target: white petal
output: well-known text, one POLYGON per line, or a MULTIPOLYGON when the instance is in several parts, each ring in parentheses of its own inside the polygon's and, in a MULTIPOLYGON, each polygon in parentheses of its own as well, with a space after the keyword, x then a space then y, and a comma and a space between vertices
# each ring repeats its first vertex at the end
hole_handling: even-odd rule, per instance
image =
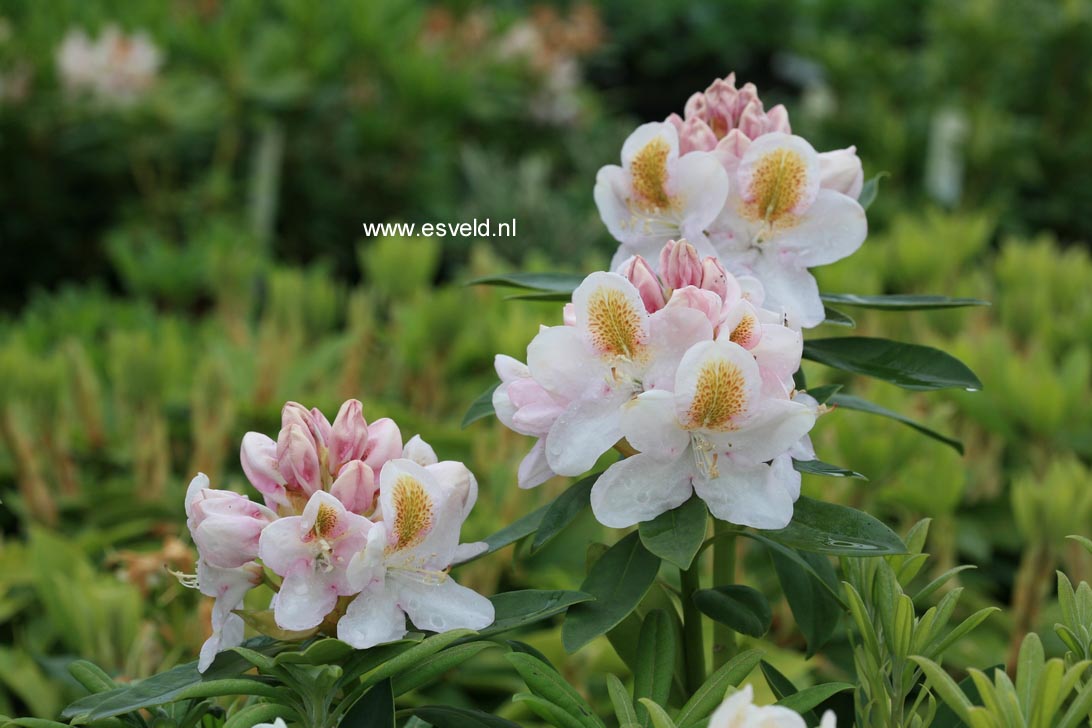
POLYGON ((692 494, 691 479, 692 469, 684 457, 677 460, 657 460, 648 455, 637 454, 612 465, 595 483, 591 492, 591 506, 596 519, 605 526, 616 528, 628 527, 642 521, 647 521, 684 503, 692 494))
POLYGON ((209 488, 210 484, 208 477, 203 473, 199 473, 191 481, 187 489, 185 500, 185 512, 188 518, 193 518, 192 505, 200 496, 203 490, 209 488))
POLYGON ((494 607, 488 599, 470 589, 460 585, 449 577, 437 584, 405 577, 400 574, 392 574, 391 581, 397 584, 398 602, 417 628, 435 632, 443 632, 455 629, 466 629, 481 630, 494 622, 494 607))
POLYGON ((219 630, 215 630, 202 646, 199 657, 198 666, 198 671, 203 674, 211 665, 219 652, 241 645, 243 641, 245 624, 240 616, 231 614, 225 621, 219 630))
POLYGON ((380 501, 388 538, 388 548, 398 554, 388 559, 388 564, 409 560, 418 562, 418 568, 443 569, 449 566, 454 554, 463 520, 463 495, 450 485, 442 484, 433 473, 410 460, 390 460, 381 473, 380 501))
POLYGON ((573 399, 581 396, 601 378, 596 374, 605 367, 594 354, 578 329, 573 326, 556 326, 546 328, 538 333, 528 346, 528 366, 533 378, 547 390, 564 398, 573 399))
POLYGON ((275 622, 282 629, 296 631, 308 630, 318 626, 329 612, 336 606, 338 595, 335 580, 322 572, 308 573, 295 573, 285 577, 278 592, 274 613, 275 622))
POLYGON ((346 611, 337 623, 337 634, 339 639, 358 649, 366 649, 379 644, 398 640, 405 636, 406 632, 405 614, 397 604, 395 594, 384 588, 379 587, 365 590, 350 603, 346 611))
POLYGON ((677 370, 682 357, 691 346, 700 342, 712 340, 713 330, 709 320, 701 311, 683 306, 669 306, 658 311, 650 317, 650 347, 652 359, 643 378, 644 389, 673 389, 677 370))
POLYGON ((680 362, 675 384, 677 415, 684 426, 720 431, 747 417, 754 406, 761 388, 761 375, 753 356, 737 344, 722 339, 698 343, 689 349, 680 362))
MULTIPOLYGON (((634 230, 631 221, 632 215, 626 203, 628 195, 628 176, 622 168, 616 165, 609 165, 601 168, 597 174, 593 194, 601 220, 615 239, 624 244, 620 250, 627 251, 623 257, 627 257, 638 251, 625 247, 634 241, 634 230)), ((617 267, 612 263, 611 270, 617 267)))
POLYGON ((461 505, 461 514, 464 521, 467 517, 478 499, 478 484, 473 474, 464 463, 456 461, 443 461, 426 467, 426 470, 434 476, 440 485, 451 490, 455 497, 461 505))
POLYGON ((709 480, 694 478, 694 488, 716 518, 735 524, 762 529, 777 529, 785 527, 792 518, 794 498, 792 494, 799 492, 799 473, 792 469, 791 459, 786 466, 783 458, 770 465, 764 464, 749 466, 738 465, 729 460, 722 460, 719 464, 719 477, 709 480))
POLYGON ((617 273, 599 271, 591 274, 574 290, 572 298, 576 319, 576 329, 580 331, 594 352, 603 357, 618 357, 637 358, 647 344, 649 332, 648 314, 639 291, 629 280, 617 273))
POLYGON ((302 538, 308 529, 304 526, 302 517, 294 516, 277 520, 265 527, 260 537, 258 553, 263 563, 278 575, 284 576, 303 571, 310 571, 313 567, 314 553, 309 545, 303 543, 302 538))
POLYGON ((485 542, 473 542, 457 545, 452 563, 454 565, 466 562, 488 551, 489 545, 485 542))
POLYGON ((622 407, 621 424, 623 434, 631 446, 640 452, 661 460, 666 459, 677 460, 689 446, 690 435, 680 427, 676 414, 675 395, 667 390, 647 391, 622 407))
POLYGON ((797 442, 811 430, 815 421, 815 411, 803 403, 784 399, 765 399, 747 420, 736 430, 714 433, 702 433, 737 462, 754 463, 766 462, 789 451, 797 442))
POLYGON ((601 399, 581 400, 573 403, 562 413, 546 438, 546 453, 549 466, 554 472, 564 475, 579 475, 590 469, 603 454, 612 448, 621 437, 620 418, 620 407, 629 399, 628 395, 615 395, 601 399))
POLYGON ((423 466, 433 465, 439 461, 433 447, 423 440, 419 434, 414 436, 404 445, 402 457, 413 461, 423 466))
POLYGON ((769 384, 779 386, 783 393, 787 387, 791 392, 793 375, 800 367, 803 343, 803 338, 801 332, 781 325, 765 324, 760 327, 762 332, 759 343, 750 350, 762 373, 763 379, 769 384))
POLYGON ((526 489, 533 488, 557 475, 549 466, 546 456, 545 438, 538 439, 530 451, 521 462, 518 471, 518 487, 526 489))
POLYGON ((672 124, 664 122, 648 122, 636 128, 624 142, 621 154, 621 159, 623 166, 628 168, 634 157, 654 139, 660 136, 667 144, 669 149, 667 159, 669 163, 678 157, 678 132, 672 124))
POLYGON ((793 206, 778 211, 785 216, 802 214, 809 209, 818 194, 820 186, 820 164, 817 152, 803 137, 780 133, 770 133, 753 140, 740 162, 737 172, 739 187, 738 196, 745 201, 763 203, 769 200, 777 203, 778 208, 790 201, 793 206))
POLYGON ((727 173, 715 155, 707 152, 692 152, 680 158, 673 167, 671 179, 672 191, 682 209, 683 234, 689 239, 698 237, 716 218, 724 207, 730 185, 727 173))
POLYGON ((789 256, 780 260, 774 253, 758 257, 754 262, 755 274, 761 281, 765 290, 766 298, 763 304, 764 308, 779 312, 783 317, 783 323, 792 328, 809 328, 819 325, 825 318, 825 308, 820 298, 817 281, 806 269, 801 267, 789 256))
POLYGON ((811 267, 829 264, 849 256, 859 248, 867 236, 867 222, 864 210, 856 200, 833 190, 821 190, 813 203, 796 226, 784 229, 769 241, 779 249, 794 252, 801 266, 811 267))

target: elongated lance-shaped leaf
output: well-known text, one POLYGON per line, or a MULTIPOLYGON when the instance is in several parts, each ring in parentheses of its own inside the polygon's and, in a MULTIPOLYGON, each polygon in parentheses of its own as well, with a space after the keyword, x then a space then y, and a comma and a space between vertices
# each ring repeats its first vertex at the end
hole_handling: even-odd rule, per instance
POLYGON ((840 337, 805 341, 803 352, 804 358, 849 372, 874 377, 911 390, 935 390, 947 388, 959 388, 971 391, 981 390, 982 383, 967 366, 946 352, 930 347, 871 337, 840 337))
POLYGON ((954 449, 962 455, 964 451, 962 443, 958 440, 945 435, 899 413, 855 396, 841 393, 835 393, 828 399, 827 403, 836 407, 868 413, 888 418, 908 426, 929 437, 945 444, 954 449))
MULTIPOLYGON (((778 699, 778 702, 794 697, 799 691, 791 681, 766 660, 760 662, 760 668, 771 690, 778 699)), ((818 725, 818 717, 809 709, 801 711, 807 725, 818 725)))
POLYGON ((580 284, 585 276, 578 274, 551 272, 533 273, 535 272, 521 273, 513 273, 481 277, 467 281, 465 285, 483 285, 521 288, 535 291, 565 293, 571 294, 580 284))
POLYGON ((515 667, 532 693, 554 705, 578 721, 580 725, 592 728, 605 728, 602 722, 579 693, 570 685, 551 667, 529 654, 512 652, 506 655, 506 659, 515 667))
POLYGON ((793 465, 794 469, 802 473, 832 477, 844 477, 868 480, 868 478, 861 473, 815 459, 806 461, 793 459, 793 465))
POLYGON ((639 702, 648 711, 651 718, 652 728, 677 728, 676 724, 662 707, 652 700, 645 698, 641 698, 639 702))
POLYGON ((825 309, 825 315, 824 324, 841 326, 849 328, 855 328, 856 324, 854 319, 845 313, 828 306, 825 309))
POLYGON ((574 604, 593 600, 594 596, 583 592, 559 590, 521 590, 498 594, 491 598, 495 612, 494 624, 480 632, 479 636, 487 636, 501 633, 540 622, 564 611, 574 604))
POLYGON ((496 389, 500 386, 499 382, 493 384, 474 400, 464 415, 460 427, 465 428, 472 423, 495 414, 493 403, 493 395, 496 389))
POLYGON ((579 480, 563 492, 550 504, 542 518, 533 541, 531 549, 532 553, 536 552, 558 535, 576 519, 583 510, 589 506, 591 489, 601 473, 597 473, 579 480))
POLYGON ((443 705, 430 705, 414 708, 412 713, 436 728, 522 728, 518 723, 475 709, 443 705))
MULTIPOLYGON (((648 614, 643 622, 638 643, 637 663, 634 675, 634 699, 648 698, 659 704, 665 704, 669 698, 675 669, 678 645, 676 643, 675 631, 667 613, 661 610, 654 610, 648 614)), ((640 724, 649 725, 649 713, 643 706, 637 709, 640 724)))
POLYGON ((679 728, 693 728, 701 723, 721 703, 728 688, 740 685, 760 661, 762 656, 762 651, 752 649, 739 653, 711 675, 698 689, 683 706, 676 717, 679 728))
POLYGON ((864 182, 860 193, 858 196, 858 202, 864 210, 868 210, 875 200, 878 194, 880 180, 891 175, 885 171, 881 171, 864 182))
POLYGON ((812 711, 826 700, 836 694, 854 689, 854 684, 843 682, 831 682, 802 689, 777 701, 777 705, 791 709, 799 713, 804 714, 812 711))
POLYGON ((744 585, 730 584, 696 591, 693 596, 694 602, 701 612, 715 621, 726 625, 738 632, 753 637, 760 637, 769 629, 772 617, 770 606, 765 597, 755 589, 744 585))
POLYGON ((637 725, 638 720, 635 708, 629 694, 620 679, 613 674, 607 673, 605 677, 610 699, 620 726, 637 725))
POLYGON ((462 563, 467 563, 499 550, 531 534, 536 532, 542 520, 550 505, 546 504, 531 512, 491 535, 483 540, 488 546, 487 550, 462 563))
POLYGON ((370 689, 348 709, 338 724, 347 728, 395 728, 395 706, 394 702, 395 694, 391 679, 387 678, 370 689))
POLYGON ((913 310, 989 306, 989 301, 973 298, 955 298, 939 295, 914 295, 904 294, 882 295, 866 295, 835 293, 822 293, 821 297, 824 302, 856 307, 881 310, 913 310))
POLYGON ((501 647, 496 642, 477 641, 453 646, 422 660, 411 670, 406 671, 393 678, 393 693, 396 697, 428 684, 442 675, 487 649, 501 647))

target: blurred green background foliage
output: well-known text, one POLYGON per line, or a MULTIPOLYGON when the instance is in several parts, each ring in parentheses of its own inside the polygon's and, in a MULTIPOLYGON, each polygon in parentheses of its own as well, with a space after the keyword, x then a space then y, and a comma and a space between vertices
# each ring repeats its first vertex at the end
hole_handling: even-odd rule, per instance
MULTIPOLYGON (((806 478, 806 492, 861 507, 905 529, 929 516, 933 574, 966 562, 964 608, 1006 608, 948 658, 954 667, 1001 663, 1028 630, 1042 632, 1048 653, 1065 651, 1048 627, 1058 620, 1053 570, 1063 568, 1074 583, 1092 578, 1092 558, 1064 535, 1092 535, 1092 261, 1087 243, 1092 239, 1092 4, 1086 0, 920 0, 898 4, 861 0, 544 3, 502 2, 177 0, 141 3, 1 0, 0 5, 0 557, 0 714, 52 716, 80 691, 63 669, 76 656, 92 659, 121 678, 138 678, 192 658, 205 635, 208 607, 164 569, 193 570, 181 506, 185 484, 200 469, 219 486, 244 489, 237 444, 247 429, 275 434, 283 401, 294 399, 332 414, 344 398, 360 398, 369 419, 392 416, 408 437, 419 431, 445 459, 465 459, 483 490, 463 540, 483 537, 561 491, 561 481, 528 493, 515 488, 514 470, 530 442, 488 420, 459 428, 465 407, 491 383, 494 353, 521 356, 539 324, 560 322, 557 304, 506 302, 503 292, 464 287, 469 278, 516 269, 586 271, 604 267, 614 247, 591 201, 595 170, 616 160, 631 127, 681 110, 688 96, 731 70, 757 85, 768 105, 787 103, 794 129, 823 150, 856 144, 868 177, 887 171, 870 217, 872 235, 858 255, 818 272, 824 290, 860 293, 940 293, 990 299, 992 308, 895 315, 874 310, 857 315, 857 332, 934 345, 962 358, 981 376, 986 393, 949 392, 925 398, 806 366, 810 382, 831 382, 963 440, 965 457, 888 420, 840 410, 822 418, 814 434, 821 458, 868 474, 869 482, 806 478), (163 57, 153 82, 134 100, 118 103, 70 88, 58 72, 57 49, 76 27, 94 37, 110 24, 147 34, 163 57), (517 219, 514 238, 364 238, 362 223, 460 221, 517 219)), ((526 559, 503 552, 467 567, 461 580, 487 593, 503 588, 576 588, 584 574, 584 547, 604 534, 586 513, 577 529, 526 559)), ((772 636, 782 651, 770 658, 799 684, 851 675, 848 642, 842 658, 804 664, 790 612, 778 599, 772 636)), ((492 706, 520 685, 510 671, 483 658, 482 667, 429 688, 432 700, 492 706)), ((626 669, 602 639, 565 663, 575 685, 594 671, 626 669)), ((776 583, 761 552, 743 553, 754 586, 774 595, 776 583)), ((555 630, 525 637, 551 658, 564 654, 555 630)))

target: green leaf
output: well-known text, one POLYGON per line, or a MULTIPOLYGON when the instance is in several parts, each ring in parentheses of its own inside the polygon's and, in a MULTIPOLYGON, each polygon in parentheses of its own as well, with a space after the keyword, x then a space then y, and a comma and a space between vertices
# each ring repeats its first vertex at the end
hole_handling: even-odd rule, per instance
POLYGON ((607 550, 594 564, 579 590, 595 596, 595 601, 576 604, 569 608, 562 630, 562 638, 565 649, 571 653, 608 631, 620 622, 637 606, 656 578, 661 560, 642 546, 638 532, 632 532, 607 550))
POLYGON ((741 531, 739 535, 749 538, 765 546, 771 553, 775 552, 813 578, 842 609, 846 606, 841 593, 841 589, 833 568, 825 557, 809 552, 797 551, 765 537, 761 532, 741 531))
POLYGON ((631 699, 620 679, 612 673, 607 673, 605 677, 609 696, 620 726, 624 726, 628 724, 638 725, 638 719, 631 699))
POLYGON ((828 402, 833 395, 843 389, 843 385, 839 384, 828 384, 806 389, 806 393, 812 397, 820 404, 824 404, 828 402))
POLYGON ((706 536, 708 519, 708 511, 703 501, 695 495, 678 507, 664 513, 650 521, 640 522, 639 527, 640 540, 651 553, 683 569, 689 569, 692 562, 706 536))
POLYGON ((929 685, 932 689, 956 715, 963 723, 971 724, 970 712, 973 706, 967 696, 947 673, 938 664, 924 657, 912 656, 910 660, 916 663, 925 675, 929 685))
POLYGON ((538 695, 527 693, 518 693, 512 696, 513 702, 526 704, 533 712, 550 725, 560 728, 588 728, 585 724, 556 705, 538 695))
POLYGON ((854 685, 846 682, 831 682, 802 689, 777 701, 777 705, 791 709, 799 713, 804 714, 813 710, 834 695, 843 692, 854 689, 854 685))
POLYGON ((1069 535, 1065 538, 1075 541, 1081 545, 1090 553, 1092 553, 1092 539, 1079 535, 1069 535))
POLYGON ((937 295, 868 295, 824 293, 820 295, 824 302, 880 310, 906 310, 939 309, 991 305, 989 301, 972 298, 953 298, 937 295))
POLYGON ((792 610, 797 625, 807 642, 807 657, 811 657, 829 641, 835 630, 842 612, 842 605, 834 592, 837 583, 834 570, 827 558, 820 554, 794 551, 785 547, 768 549, 788 604, 792 610))
POLYGON ((498 594, 491 598, 495 612, 495 621, 491 626, 480 632, 480 636, 494 635, 539 622, 564 611, 572 605, 593 600, 593 596, 584 592, 559 590, 519 590, 498 594))
POLYGON ((432 705, 413 708, 414 715, 438 728, 522 728, 518 723, 474 709, 443 705, 432 705))
POLYGON ((863 183, 858 199, 858 202, 866 212, 875 200, 878 194, 879 182, 882 178, 890 176, 888 172, 884 171, 878 173, 863 183))
POLYGON ((317 666, 338 663, 345 659, 354 652, 354 648, 346 643, 334 638, 324 638, 311 643, 302 650, 288 651, 278 654, 274 659, 274 664, 296 664, 317 666))
POLYGON ((740 685, 761 660, 762 652, 758 650, 748 650, 738 654, 715 672, 707 679, 681 708, 676 718, 679 728, 693 728, 698 725, 723 702, 727 688, 740 685))
POLYGON ((562 293, 572 293, 584 279, 584 275, 552 272, 543 272, 539 273, 514 273, 481 277, 467 281, 466 285, 481 285, 515 287, 538 291, 544 291, 562 293))
POLYGON ((545 514, 550 506, 547 504, 524 516, 483 540, 488 546, 486 551, 462 563, 467 563, 499 550, 535 532, 538 528, 545 514))
POLYGON ((217 680, 194 680, 192 673, 196 673, 196 662, 154 676, 128 687, 91 696, 102 699, 88 706, 85 700, 77 701, 68 707, 62 715, 75 723, 86 723, 129 713, 145 708, 183 700, 212 697, 250 695, 275 699, 281 697, 280 689, 263 681, 249 678, 229 678, 217 680))
MULTIPOLYGON (((674 628, 667 613, 659 609, 651 611, 644 619, 638 641, 633 693, 634 699, 648 698, 659 704, 665 704, 669 699, 677 654, 677 647, 674 628)), ((637 709, 640 723, 648 727, 649 719, 648 711, 642 707, 637 709)))
POLYGON ((761 637, 770 627, 772 616, 770 606, 765 597, 755 589, 744 585, 724 585, 696 591, 693 596, 693 600, 700 611, 712 619, 748 636, 761 637))
POLYGON ((960 441, 942 434, 911 419, 899 413, 852 395, 835 394, 827 401, 832 405, 840 408, 864 412, 892 419, 908 426, 929 437, 939 441, 953 448, 962 455, 964 451, 960 441))
POLYGON ((580 513, 589 506, 590 492, 600 473, 596 473, 577 481, 556 498, 548 507, 539 524, 536 535, 531 548, 531 554, 536 552, 560 533, 577 518, 580 513))
POLYGON ((801 495, 795 504, 793 519, 785 529, 761 531, 763 535, 777 542, 800 550, 848 556, 874 556, 906 553, 906 548, 898 535, 885 525, 867 513, 841 505, 815 500, 801 495))
MULTIPOLYGON (((261 702, 249 705, 233 713, 223 724, 223 728, 249 728, 262 723, 273 723, 278 717, 288 722, 298 722, 298 717, 293 709, 278 703, 261 702)), ((197 725, 203 725, 200 721, 197 725)), ((348 726, 349 724, 341 723, 348 726)))
POLYGON ((861 473, 834 465, 815 459, 808 461, 794 460, 793 461, 794 469, 802 473, 832 477, 846 477, 867 480, 869 479, 861 473))
POLYGON ((598 718, 584 699, 551 667, 529 654, 512 652, 506 655, 506 659, 514 666, 530 690, 537 696, 547 701, 578 721, 582 725, 597 728, 604 728, 602 721, 598 718))
POLYGON ((397 676, 407 670, 415 669, 427 658, 441 651, 456 642, 477 634, 474 630, 462 629, 457 629, 431 636, 403 651, 391 659, 380 664, 365 675, 362 685, 367 686, 375 685, 383 680, 397 676))
MULTIPOLYGON (((931 728, 964 728, 965 725, 947 703, 941 703, 935 715, 931 728)), ((981 698, 972 676, 968 675, 957 686, 968 699, 971 704, 976 704, 980 702, 981 698)), ((997 669, 1004 670, 1004 665, 1000 664, 986 670, 986 674, 993 674, 997 669)))
POLYGON ((568 302, 571 298, 571 293, 563 292, 533 292, 506 296, 505 301, 517 300, 521 300, 543 302, 568 302))
MULTIPOLYGON (((799 691, 792 682, 771 664, 763 660, 760 664, 761 670, 770 688, 779 702, 795 697, 799 691)), ((801 712, 806 724, 810 726, 818 724, 818 718, 810 708, 801 712)))
POLYGON ((925 653, 932 657, 940 657, 949 648, 980 625, 986 619, 994 613, 1000 611, 1000 607, 985 607, 972 614, 942 638, 937 639, 926 648, 925 653))
POLYGON ((825 307, 825 318, 823 322, 825 324, 841 326, 851 328, 855 328, 856 324, 854 319, 848 315, 836 309, 829 307, 825 307))
POLYGON ((844 337, 840 338, 814 339, 804 342, 803 357, 848 372, 874 377, 911 390, 934 390, 954 387, 972 391, 981 390, 982 383, 967 366, 947 353, 931 347, 868 337, 844 337))
POLYGON ((641 698, 640 703, 648 712, 651 718, 652 728, 677 728, 674 722, 662 707, 652 700, 645 698, 641 698))
POLYGON ((461 428, 465 428, 472 423, 495 414, 492 398, 495 390, 501 385, 497 382, 492 385, 474 400, 464 415, 461 424, 461 428))
POLYGON ((426 685, 486 649, 501 647, 496 642, 476 641, 452 646, 418 662, 412 669, 403 672, 393 679, 393 692, 396 697, 426 685))
POLYGON ((338 724, 339 728, 395 728, 395 716, 394 693, 391 679, 386 679, 370 688, 345 714, 338 724))
POLYGON ((72 677, 91 693, 101 693, 118 688, 116 684, 105 671, 93 663, 86 660, 77 660, 68 665, 68 670, 72 677))

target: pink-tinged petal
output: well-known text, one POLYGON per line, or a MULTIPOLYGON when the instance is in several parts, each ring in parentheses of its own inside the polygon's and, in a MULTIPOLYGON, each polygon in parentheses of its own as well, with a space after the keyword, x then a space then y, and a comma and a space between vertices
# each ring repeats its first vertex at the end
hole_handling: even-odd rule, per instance
POLYGON ((274 620, 281 629, 297 631, 308 630, 318 626, 337 604, 338 590, 333 578, 321 571, 310 573, 294 573, 285 577, 279 590, 274 608, 274 620))
POLYGON ((679 365, 675 386, 677 416, 684 427, 705 432, 730 432, 749 417, 757 401, 762 386, 760 371, 752 355, 737 344, 723 339, 696 344, 687 351, 679 365))
POLYGON ((644 454, 637 454, 613 464, 599 478, 593 486, 591 493, 591 506, 596 519, 603 525, 614 528, 625 528, 640 522, 650 520, 684 503, 692 494, 691 479, 692 471, 683 460, 658 460, 644 454))
POLYGON ((285 481, 277 467, 277 443, 265 435, 257 432, 249 432, 243 437, 240 454, 241 464, 246 477, 255 488, 264 495, 271 506, 285 503, 284 486, 285 481))
POLYGON ((719 141, 713 153, 722 166, 729 175, 731 179, 735 180, 741 162, 751 144, 751 140, 738 130, 733 129, 719 141))
POLYGON ((621 422, 622 432, 629 444, 638 451, 660 460, 677 460, 689 448, 690 434, 682 430, 676 416, 675 405, 675 395, 669 391, 657 390, 644 393, 622 407, 621 422))
POLYGON ((674 290, 668 305, 672 308, 680 307, 692 309, 701 313, 709 322, 710 330, 713 330, 720 326, 723 312, 723 301, 716 293, 693 286, 688 286, 674 290))
POLYGON ((829 264, 847 257, 858 250, 867 236, 867 222, 864 210, 854 199, 835 191, 822 189, 812 205, 795 226, 784 229, 771 242, 780 251, 793 252, 800 266, 811 267, 829 264))
POLYGON ((801 332, 781 325, 765 324, 761 328, 762 334, 758 343, 751 350, 765 379, 780 386, 782 393, 787 388, 791 390, 794 374, 800 367, 803 343, 803 338, 801 332))
POLYGON ((545 439, 539 439, 528 454, 521 462, 517 473, 519 487, 525 489, 533 488, 556 476, 556 474, 549 466, 546 456, 545 439))
POLYGON ((345 613, 338 622, 337 627, 338 639, 358 649, 366 649, 379 644, 396 641, 404 637, 407 632, 405 614, 398 605, 394 594, 382 587, 365 590, 350 603, 345 613))
POLYGON ((557 326, 544 329, 530 342, 527 352, 529 369, 534 380, 549 391, 563 398, 574 399, 583 395, 595 384, 595 378, 588 375, 604 365, 591 351, 578 328, 570 326, 557 326))
POLYGON ((762 282, 766 298, 763 307, 779 314, 784 325, 794 329, 815 327, 825 320, 825 308, 821 300, 816 280, 807 269, 797 266, 790 257, 783 262, 779 262, 770 255, 763 255, 755 261, 755 272, 762 282))
POLYGON ((864 178, 861 160, 856 153, 856 148, 852 146, 847 148, 819 154, 821 181, 821 187, 844 194, 855 200, 859 198, 863 185, 864 178))
MULTIPOLYGON (((355 399, 350 399, 342 405, 331 428, 328 442, 331 460, 339 466, 362 457, 368 442, 368 427, 364 418, 361 403, 355 399)), ((337 471, 331 466, 332 472, 337 471)))
POLYGON ((492 624, 495 617, 493 604, 486 598, 470 589, 458 584, 448 576, 438 583, 428 580, 420 580, 398 573, 391 576, 387 586, 396 589, 399 605, 418 629, 436 632, 444 632, 456 629, 482 630, 492 624))
MULTIPOLYGON (((640 293, 628 280, 619 274, 599 271, 591 274, 574 290, 572 301, 575 309, 577 321, 576 329, 581 332, 593 351, 606 361, 622 357, 633 360, 640 358, 644 353, 648 335, 648 314, 640 293)), ((535 366, 529 362, 533 374, 537 371, 535 366)), ((542 382, 536 373, 535 378, 542 382)))
POLYGON ((689 307, 677 305, 667 307, 650 318, 650 336, 652 355, 652 361, 643 378, 644 388, 648 390, 660 389, 673 390, 677 371, 680 361, 687 350, 695 344, 713 339, 713 329, 705 313, 689 307))
POLYGON ((485 553, 489 550, 489 544, 485 542, 473 542, 458 545, 456 549, 452 564, 455 565, 460 564, 475 558, 485 553))
POLYGON ((313 438, 303 426, 298 424, 291 424, 282 430, 278 438, 277 449, 277 467, 289 487, 294 486, 308 495, 322 488, 319 457, 313 438))
POLYGON ((450 490, 456 500, 461 506, 460 512, 463 520, 467 518, 478 497, 478 484, 474 476, 464 463, 456 461, 445 461, 426 466, 426 470, 432 475, 441 486, 450 490))
POLYGON ((658 310, 664 306, 665 302, 663 289, 657 276, 644 258, 638 255, 629 259, 617 272, 631 282, 638 292, 643 303, 645 311, 650 313, 658 310))
POLYGON ((766 399, 750 417, 736 429, 724 432, 705 433, 706 437, 736 462, 754 464, 768 461, 787 452, 812 429, 815 421, 815 412, 804 404, 786 399, 766 399))
POLYGON ((292 516, 271 523, 263 531, 259 541, 259 557, 266 567, 281 576, 298 573, 311 573, 315 566, 315 551, 303 541, 310 528, 305 526, 302 517, 292 516))
POLYGON ((213 632, 208 639, 204 642, 200 651, 198 662, 198 673, 204 673, 213 663, 218 653, 240 645, 244 642, 245 624, 241 617, 231 614, 219 630, 213 632))
POLYGON ((371 423, 368 429, 368 441, 362 459, 377 473, 381 471, 383 466, 387 461, 401 457, 403 448, 401 434, 397 425, 389 418, 382 418, 371 423))
POLYGON ((710 127, 704 120, 695 117, 688 119, 676 128, 679 135, 680 153, 684 155, 694 151, 712 151, 718 143, 718 138, 710 127))
POLYGON ((563 306, 563 325, 570 326, 576 326, 576 319, 575 308, 570 301, 563 306))
POLYGON ((762 308, 766 298, 765 288, 759 279, 749 275, 740 275, 735 278, 740 286, 740 297, 750 303, 757 309, 762 308))
POLYGON ((715 293, 727 304, 734 302, 741 296, 741 290, 739 284, 734 276, 727 272, 721 263, 714 257, 710 256, 705 258, 702 264, 700 280, 696 285, 701 289, 715 293))
POLYGON ((410 563, 417 569, 442 570, 449 566, 454 554, 463 520, 461 496, 450 487, 441 484, 429 470, 410 460, 399 459, 390 461, 384 468, 380 477, 380 503, 387 534, 388 565, 397 565, 403 562, 410 563))
POLYGON ((778 133, 791 134, 791 128, 786 107, 782 104, 778 104, 766 112, 766 129, 767 133, 778 133))
POLYGON ((365 514, 370 512, 374 509, 378 486, 374 473, 366 463, 360 460, 352 460, 342 467, 337 478, 331 486, 330 493, 342 503, 349 511, 359 514, 365 514))
POLYGON ((300 426, 311 438, 315 445, 325 444, 321 431, 318 427, 311 411, 299 403, 290 401, 283 405, 281 419, 283 430, 292 425, 300 426))
POLYGON ((661 251, 659 260, 661 277, 668 288, 678 289, 688 286, 701 286, 703 271, 703 265, 696 248, 685 240, 671 241, 667 242, 661 251))
POLYGON ((318 444, 331 447, 331 439, 333 432, 333 427, 325 415, 317 408, 310 409, 311 421, 311 429, 318 444))
POLYGON ((313 531, 318 538, 331 542, 342 537, 353 527, 359 525, 359 520, 366 520, 347 511, 344 504, 333 495, 324 491, 316 491, 310 497, 301 517, 300 527, 308 531, 313 531))
POLYGON ((762 339, 763 329, 759 314, 755 307, 747 301, 740 299, 736 304, 730 307, 725 311, 718 334, 718 338, 724 337, 748 350, 753 351, 762 339))
POLYGON ((809 210, 819 193, 820 175, 818 155, 809 143, 801 137, 777 133, 762 135, 753 141, 740 162, 736 177, 739 183, 738 193, 744 204, 742 211, 744 217, 774 226, 786 224, 809 210))
POLYGON ((438 459, 434 449, 418 435, 413 436, 405 446, 402 453, 402 458, 411 460, 422 466, 429 466, 437 463, 438 459))
POLYGON ((620 420, 620 408, 630 397, 626 394, 615 394, 600 399, 580 400, 571 404, 558 419, 546 439, 546 454, 551 470, 562 475, 579 475, 590 469, 603 454, 612 448, 621 437, 620 420))
POLYGON ((494 367, 498 376, 503 383, 509 383, 531 376, 526 365, 512 357, 501 354, 496 354, 494 361, 494 367))
MULTIPOLYGON (((626 202, 628 197, 628 177, 624 169, 616 165, 607 165, 598 170, 593 195, 601 220, 615 239, 627 245, 632 245, 638 242, 640 238, 639 231, 633 225, 632 220, 633 216, 626 202)), ((617 267, 612 263, 612 268, 617 267)))
POLYGON ((702 233, 716 218, 724 206, 730 187, 729 177, 717 157, 708 152, 693 152, 680 158, 674 168, 672 178, 673 191, 682 209, 682 233, 693 245, 702 237, 702 233))
POLYGON ((217 653, 241 644, 243 639, 243 624, 241 618, 231 613, 241 605, 247 592, 262 580, 262 568, 253 562, 239 568, 225 569, 216 567, 200 560, 198 564, 198 585, 201 593, 215 598, 211 620, 212 634, 202 647, 198 665, 199 672, 204 672, 212 663, 217 653))
MULTIPOLYGON (((202 491, 209 488, 210 482, 208 477, 203 473, 198 473, 191 481, 187 489, 185 500, 185 512, 189 520, 194 519, 193 505, 198 499, 202 497, 202 491)), ((193 526, 191 525, 191 531, 193 526)))
POLYGON ((709 480, 695 477, 694 490, 706 503, 711 513, 717 518, 734 524, 763 529, 778 529, 787 526, 793 515, 794 492, 798 494, 800 474, 793 469, 791 459, 781 458, 771 464, 761 463, 751 466, 739 465, 729 460, 722 460, 719 464, 719 476, 709 480))

